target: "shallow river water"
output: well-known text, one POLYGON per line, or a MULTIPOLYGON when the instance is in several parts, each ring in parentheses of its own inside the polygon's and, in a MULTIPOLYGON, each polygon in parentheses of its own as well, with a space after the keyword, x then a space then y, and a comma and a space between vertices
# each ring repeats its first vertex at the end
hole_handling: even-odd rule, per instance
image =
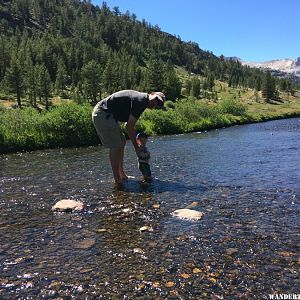
POLYGON ((39 151, 0 156, 0 299, 270 299, 270 295, 283 294, 300 294, 299 274, 300 260, 299 256, 300 166, 300 118, 233 127, 208 132, 169 136, 151 137, 148 144, 151 155, 151 165, 155 181, 148 187, 140 185, 137 164, 131 145, 127 144, 126 157, 127 174, 137 177, 128 181, 121 192, 113 188, 106 150, 101 147, 39 151), (58 214, 51 211, 51 207, 60 199, 80 200, 86 205, 81 213, 58 214), (171 214, 175 209, 190 207, 203 213, 202 219, 198 221, 177 220, 171 214), (150 226, 154 231, 140 231, 141 226, 150 226))

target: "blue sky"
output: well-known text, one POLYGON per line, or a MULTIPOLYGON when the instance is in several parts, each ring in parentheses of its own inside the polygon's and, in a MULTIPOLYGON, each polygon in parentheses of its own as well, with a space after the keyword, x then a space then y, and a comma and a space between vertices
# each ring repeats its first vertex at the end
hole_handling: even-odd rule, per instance
MULTIPOLYGON (((274 59, 293 58, 300 57, 300 0, 106 0, 107 4, 111 9, 117 5, 122 13, 128 11, 135 14, 138 20, 144 19, 153 25, 158 25, 163 31, 180 36, 183 41, 190 41, 197 42, 202 49, 212 51, 215 55, 236 56, 247 61, 265 61, 274 59)), ((93 4, 101 6, 103 0, 92 0, 93 4)))

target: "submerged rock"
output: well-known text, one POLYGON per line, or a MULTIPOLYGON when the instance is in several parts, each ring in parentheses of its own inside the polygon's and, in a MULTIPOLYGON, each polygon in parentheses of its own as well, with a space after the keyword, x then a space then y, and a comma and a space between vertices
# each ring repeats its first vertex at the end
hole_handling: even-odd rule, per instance
POLYGON ((186 207, 186 209, 189 209, 194 207, 199 206, 199 202, 195 201, 193 202, 186 207))
POLYGON ((198 220, 202 218, 203 213, 195 210, 189 209, 178 209, 171 213, 172 215, 181 219, 192 220, 198 220))
POLYGON ((57 202, 52 208, 53 211, 57 211, 55 210, 68 212, 73 211, 80 211, 82 210, 84 205, 83 204, 82 202, 69 199, 65 199, 57 202))
POLYGON ((238 249, 236 248, 229 248, 225 250, 226 254, 230 256, 235 254, 238 253, 238 249))
POLYGON ((93 247, 94 247, 94 246, 96 242, 97 241, 93 238, 87 238, 85 239, 84 239, 80 242, 75 245, 75 248, 80 249, 89 249, 93 247))

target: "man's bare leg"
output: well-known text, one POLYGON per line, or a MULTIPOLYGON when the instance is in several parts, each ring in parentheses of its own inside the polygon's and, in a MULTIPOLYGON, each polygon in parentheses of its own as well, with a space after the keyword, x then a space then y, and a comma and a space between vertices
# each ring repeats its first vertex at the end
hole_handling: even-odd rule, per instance
POLYGON ((120 168, 120 162, 122 154, 122 152, 124 156, 124 148, 123 147, 119 148, 114 148, 110 149, 109 154, 110 162, 114 178, 116 184, 121 184, 123 181, 121 177, 120 176, 119 170, 120 168))
POLYGON ((127 180, 128 178, 128 177, 125 172, 124 169, 124 157, 126 141, 125 141, 123 146, 120 151, 119 168, 119 175, 122 180, 127 180))

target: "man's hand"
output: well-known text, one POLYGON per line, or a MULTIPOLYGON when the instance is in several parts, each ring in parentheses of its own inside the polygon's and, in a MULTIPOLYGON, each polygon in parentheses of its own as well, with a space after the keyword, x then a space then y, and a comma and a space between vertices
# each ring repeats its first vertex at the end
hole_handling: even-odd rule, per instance
POLYGON ((138 150, 137 156, 142 159, 147 159, 150 155, 149 151, 148 153, 147 151, 146 153, 140 150, 139 152, 138 150))
POLYGON ((147 159, 150 158, 150 152, 145 152, 141 151, 140 155, 138 155, 139 157, 143 159, 147 159))

